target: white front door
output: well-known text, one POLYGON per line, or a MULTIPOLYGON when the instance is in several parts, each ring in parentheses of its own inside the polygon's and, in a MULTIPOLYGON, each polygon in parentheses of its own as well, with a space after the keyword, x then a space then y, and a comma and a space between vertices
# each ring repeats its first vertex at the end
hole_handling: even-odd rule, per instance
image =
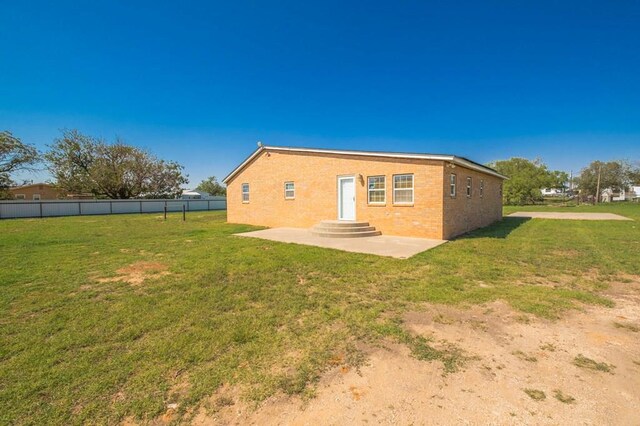
POLYGON ((351 176, 352 177, 338 177, 338 220, 355 220, 356 216, 355 201, 355 177, 351 176))

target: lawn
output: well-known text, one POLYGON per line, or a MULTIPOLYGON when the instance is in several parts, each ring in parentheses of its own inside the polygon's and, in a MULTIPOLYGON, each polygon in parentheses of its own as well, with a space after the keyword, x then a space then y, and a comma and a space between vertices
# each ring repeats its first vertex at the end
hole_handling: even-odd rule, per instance
MULTIPOLYGON (((148 421, 164 413, 168 404, 178 404, 178 415, 188 418, 200 404, 215 411, 210 398, 222 384, 238 388, 243 399, 257 402, 279 392, 312 396, 315 383, 323 372, 341 363, 359 364, 363 347, 391 339, 409 346, 417 358, 444 363, 448 371, 455 371, 458 353, 407 333, 400 318, 407 310, 428 309, 432 303, 479 304, 501 299, 523 314, 553 319, 584 304, 612 305, 604 293, 610 281, 640 274, 640 205, 605 205, 594 207, 554 208, 561 211, 607 211, 631 217, 635 222, 603 222, 507 219, 406 261, 232 236, 256 227, 226 224, 224 212, 190 213, 186 222, 174 214, 165 223, 159 215, 125 215, 0 221, 0 333, 0 424, 59 424, 116 423, 128 417, 148 421)), ((505 212, 545 209, 506 207, 505 212)))

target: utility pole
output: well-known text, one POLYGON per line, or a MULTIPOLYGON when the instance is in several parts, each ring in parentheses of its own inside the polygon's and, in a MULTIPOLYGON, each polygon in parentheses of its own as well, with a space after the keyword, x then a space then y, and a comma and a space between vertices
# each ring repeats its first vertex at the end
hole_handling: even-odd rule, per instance
POLYGON ((598 166, 598 170, 597 185, 596 195, 595 204, 597 204, 599 203, 600 195, 600 190, 601 172, 601 168, 602 166, 599 162, 598 166))

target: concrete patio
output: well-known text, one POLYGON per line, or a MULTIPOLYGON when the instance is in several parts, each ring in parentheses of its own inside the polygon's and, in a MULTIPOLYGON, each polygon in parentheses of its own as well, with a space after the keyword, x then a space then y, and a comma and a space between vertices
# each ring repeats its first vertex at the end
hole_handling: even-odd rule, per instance
POLYGON ((274 228, 237 234, 237 236, 258 238, 280 242, 302 244, 351 252, 362 253, 405 259, 427 250, 431 249, 447 242, 446 240, 391 236, 384 235, 358 238, 330 238, 313 235, 308 229, 294 228, 274 228))
POLYGON ((509 215, 508 217, 533 218, 546 219, 576 220, 619 220, 628 221, 633 219, 611 213, 594 213, 572 212, 516 212, 509 215))

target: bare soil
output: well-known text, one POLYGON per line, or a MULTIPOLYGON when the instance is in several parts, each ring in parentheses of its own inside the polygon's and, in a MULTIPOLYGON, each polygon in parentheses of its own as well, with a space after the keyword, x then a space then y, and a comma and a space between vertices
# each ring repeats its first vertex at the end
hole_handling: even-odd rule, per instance
POLYGON ((335 368, 325 375, 318 386, 316 397, 308 400, 283 396, 270 398, 256 408, 240 399, 239 393, 225 386, 192 417, 192 423, 198 425, 220 424, 225 425, 254 424, 258 425, 381 424, 640 424, 640 333, 636 331, 640 325, 640 282, 614 283, 608 295, 617 303, 613 308, 587 306, 581 311, 568 312, 558 321, 549 321, 523 315, 501 302, 466 308, 428 305, 422 311, 405 314, 405 324, 413 333, 459 346, 471 358, 460 372, 445 374, 441 362, 420 361, 413 357, 407 347, 395 344, 369 350, 367 364, 357 371, 344 366, 335 368), (610 372, 576 362, 576 357, 594 361, 594 365, 606 365, 610 372))

